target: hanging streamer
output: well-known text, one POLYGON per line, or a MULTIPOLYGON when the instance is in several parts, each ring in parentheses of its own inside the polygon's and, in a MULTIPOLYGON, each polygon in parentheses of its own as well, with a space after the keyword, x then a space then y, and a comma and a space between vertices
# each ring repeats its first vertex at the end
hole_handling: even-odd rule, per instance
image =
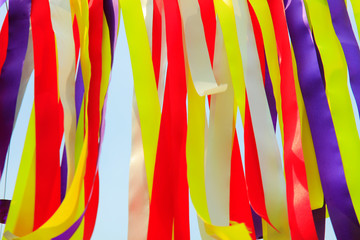
MULTIPOLYGON (((26 52, 28 40, 30 24, 30 14, 31 2, 30 0, 26 1, 13 0, 9 2, 9 11, 7 21, 8 19, 8 43, 5 61, 2 66, 0 76, 0 103, 1 101, 0 110, 0 124, 2 127, 2 131, 0 139, 0 179, 2 176, 4 165, 13 127, 15 112, 17 96, 19 88, 21 76, 21 72, 26 52)), ((1 34, 6 34, 5 32, 1 34)))
POLYGON ((55 37, 51 23, 49 3, 47 1, 38 0, 32 1, 31 18, 34 48, 35 81, 34 86, 36 133, 36 180, 34 230, 40 227, 56 210, 60 203, 60 178, 59 151, 61 140, 59 128, 60 114, 57 81, 57 66, 55 42, 55 37), (50 59, 51 64, 49 64, 47 59, 50 59))

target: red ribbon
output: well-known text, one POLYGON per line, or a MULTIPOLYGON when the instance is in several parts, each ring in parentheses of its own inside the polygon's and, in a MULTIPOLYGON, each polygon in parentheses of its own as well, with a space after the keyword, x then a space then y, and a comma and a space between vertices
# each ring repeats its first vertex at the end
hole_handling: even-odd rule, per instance
POLYGON ((58 97, 57 76, 57 65, 55 43, 55 36, 52 28, 49 3, 47 0, 32 0, 31 19, 33 37, 34 51, 35 81, 35 92, 34 96, 35 100, 36 146, 36 182, 35 201, 34 230, 40 227, 45 221, 51 217, 58 207, 60 203, 60 171, 59 150, 61 142, 61 127, 59 127, 61 111, 61 104, 58 97))
POLYGON ((8 43, 8 15, 7 13, 3 23, 0 33, 0 72, 1 74, 1 70, 6 58, 7 49, 8 43))
MULTIPOLYGON (((244 132, 245 154, 245 168, 249 199, 252 207, 256 213, 269 223, 270 223, 267 213, 265 202, 265 199, 263 187, 258 156, 254 133, 251 118, 248 101, 246 97, 245 116, 244 132)), ((250 14, 254 32, 261 68, 264 81, 265 79, 265 66, 264 45, 259 23, 257 19, 254 11, 251 5, 248 4, 250 14)))
POLYGON ((163 6, 162 0, 157 0, 153 1, 153 18, 152 39, 152 58, 154 69, 155 77, 157 85, 158 87, 160 69, 161 55, 161 51, 162 51, 161 47, 162 37, 162 18, 163 20, 162 11, 161 13, 163 6))
POLYGON ((178 4, 176 0, 168 0, 164 2, 166 26, 166 34, 168 50, 168 66, 163 109, 161 121, 153 184, 152 196, 150 206, 150 210, 148 234, 148 239, 172 239, 172 234, 174 234, 174 239, 190 239, 189 218, 189 206, 187 178, 186 163, 186 141, 187 125, 186 102, 186 81, 182 33, 182 26, 180 13, 178 4))
POLYGON ((289 223, 291 231, 291 235, 292 239, 317 239, 317 236, 311 209, 307 183, 306 173, 302 150, 299 112, 296 95, 292 59, 289 39, 284 7, 282 1, 276 0, 269 0, 268 2, 273 20, 278 52, 280 61, 281 87, 282 106, 283 114, 284 136, 284 162, 286 181, 286 188, 289 223))
POLYGON ((97 169, 99 140, 100 118, 100 89, 102 73, 102 52, 101 52, 103 29, 103 0, 90 0, 89 5, 89 54, 91 65, 91 74, 89 92, 89 100, 87 109, 88 117, 88 152, 85 176, 85 202, 90 201, 85 215, 84 234, 84 240, 90 240, 95 225, 97 213, 99 194, 99 189, 97 169))

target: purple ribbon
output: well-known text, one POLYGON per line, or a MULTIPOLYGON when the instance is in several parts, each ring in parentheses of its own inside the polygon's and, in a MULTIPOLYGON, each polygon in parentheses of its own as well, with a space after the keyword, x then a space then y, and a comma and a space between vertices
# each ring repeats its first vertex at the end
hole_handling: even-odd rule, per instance
POLYGON ((299 81, 304 100, 306 110, 312 135, 319 171, 325 199, 337 239, 357 239, 360 235, 360 229, 347 186, 336 136, 321 74, 319 68, 314 41, 310 30, 304 5, 303 0, 293 0, 287 3, 286 15, 289 31, 294 49, 298 70, 299 81))
POLYGON ((67 240, 71 238, 76 231, 80 225, 84 217, 86 210, 86 208, 83 213, 77 221, 69 228, 63 233, 60 235, 52 239, 55 240, 67 240))
POLYGON ((111 63, 113 63, 114 53, 114 48, 115 48, 114 44, 115 40, 115 36, 117 32, 117 29, 115 29, 115 17, 113 4, 112 0, 104 0, 103 5, 103 7, 109 30, 111 50, 111 54, 112 58, 111 63))
POLYGON ((0 7, 4 4, 6 0, 0 0, 0 7))
POLYGON ((253 222, 255 231, 256 239, 258 239, 263 238, 262 225, 261 217, 254 211, 252 207, 251 206, 251 210, 253 222))
MULTIPOLYGON (((81 64, 79 63, 77 75, 75 85, 75 98, 76 118, 76 124, 78 124, 78 121, 80 113, 83 98, 84 92, 84 88, 81 64)), ((66 147, 64 146, 62 163, 61 164, 61 200, 62 202, 64 198, 66 193, 67 181, 67 164, 66 147)))
MULTIPOLYGON (((83 77, 82 74, 81 65, 79 65, 79 67, 76 81, 75 86, 75 101, 77 117, 77 122, 79 117, 82 102, 84 93, 83 77)), ((90 198, 87 204, 86 205, 85 209, 81 216, 74 222, 74 224, 61 234, 53 239, 54 240, 66 240, 70 239, 77 230, 81 223, 84 217, 90 201, 92 194, 93 189, 92 187, 90 198)), ((105 97, 104 107, 102 113, 102 119, 100 131, 99 153, 98 156, 100 156, 100 152, 102 143, 104 137, 105 121, 105 117, 107 98, 107 94, 105 97)), ((94 176, 94 182, 95 180, 96 175, 94 176)), ((97 168, 98 170, 98 166, 97 164, 97 168)))
POLYGON ((265 91, 267 98, 270 111, 273 124, 274 130, 276 130, 277 114, 275 96, 274 98, 273 88, 271 80, 269 73, 268 66, 266 60, 266 56, 265 58, 265 91))
MULTIPOLYGON (((359 66, 360 60, 360 52, 358 44, 352 29, 350 20, 348 15, 346 6, 344 1, 332 0, 328 0, 328 3, 330 11, 334 29, 343 49, 347 63, 349 71, 350 80, 350 84, 354 95, 357 106, 360 107, 360 70, 359 66)), ((359 113, 360 115, 360 109, 358 109, 359 113)))
POLYGON ((67 175, 68 169, 67 164, 66 147, 67 146, 64 146, 63 151, 61 166, 61 198, 61 202, 62 202, 65 196, 67 187, 67 175))
POLYGON ((3 172, 5 160, 12 132, 14 120, 17 97, 21 78, 23 63, 24 61, 28 43, 29 30, 30 24, 29 17, 30 19, 31 0, 9 0, 9 10, 8 14, 9 20, 9 38, 6 58, 0 75, 0 152, 0 180, 3 172))
POLYGON ((0 199, 0 223, 5 224, 6 222, 7 217, 11 201, 11 200, 4 199, 0 199))
POLYGON ((324 207, 317 209, 313 210, 312 212, 315 225, 317 234, 319 240, 324 239, 325 235, 325 212, 326 214, 325 202, 323 206, 324 207))
POLYGON ((78 124, 78 121, 80 113, 82 103, 84 94, 84 86, 82 72, 81 64, 79 62, 79 64, 76 81, 75 84, 75 100, 76 116, 76 120, 78 124))

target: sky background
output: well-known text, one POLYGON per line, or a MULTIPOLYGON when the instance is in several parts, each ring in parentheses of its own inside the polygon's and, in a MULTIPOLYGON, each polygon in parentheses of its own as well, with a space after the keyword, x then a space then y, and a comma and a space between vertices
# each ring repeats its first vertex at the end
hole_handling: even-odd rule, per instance
MULTIPOLYGON (((108 101, 107 110, 105 118, 106 123, 105 134, 99 160, 100 190, 100 197, 97 221, 92 239, 99 240, 108 238, 117 239, 127 239, 128 219, 128 199, 129 167, 131 148, 131 114, 133 87, 133 82, 131 66, 128 47, 124 29, 123 21, 121 18, 120 23, 119 37, 116 48, 111 80, 108 92, 108 101)), ((6 184, 4 177, 0 182, 0 198, 11 199, 16 179, 17 172, 20 161, 32 105, 34 97, 33 92, 33 86, 34 80, 32 75, 30 80, 13 134, 11 141, 8 162, 6 184)), ((201 239, 199 233, 197 224, 196 213, 190 201, 190 221, 191 239, 201 239)), ((336 239, 329 219, 326 220, 326 240, 336 239)), ((6 11, 5 4, 0 9, 0 25, 1 27, 6 11)), ((243 134, 239 113, 237 123, 239 137, 243 134)), ((359 131, 359 117, 355 113, 357 125, 359 131)), ((279 146, 281 146, 281 136, 277 134, 279 146)), ((243 154, 243 141, 240 141, 240 147, 243 154)), ((352 14, 350 2, 348 0, 348 8, 352 14)), ((351 92, 352 100, 355 112, 357 112, 351 92)), ((352 24, 355 28, 353 16, 351 15, 352 24)))

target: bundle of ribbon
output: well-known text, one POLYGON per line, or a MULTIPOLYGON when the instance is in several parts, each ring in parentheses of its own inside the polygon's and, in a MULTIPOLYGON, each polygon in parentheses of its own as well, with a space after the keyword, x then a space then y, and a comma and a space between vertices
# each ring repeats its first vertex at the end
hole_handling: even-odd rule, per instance
POLYGON ((190 239, 189 216, 189 195, 198 216, 199 230, 203 239, 324 239, 325 217, 330 217, 337 239, 358 239, 360 235, 359 217, 360 213, 360 141, 355 119, 359 118, 359 112, 352 110, 360 107, 360 47, 356 37, 360 30, 360 2, 340 0, 169 0, 0 0, 0 7, 6 4, 7 10, 0 32, 0 178, 4 175, 5 161, 14 127, 30 76, 34 72, 34 101, 12 201, 0 200, 0 221, 5 224, 4 239, 91 239, 98 211, 99 191, 98 159, 104 135, 107 94, 117 39, 121 12, 124 23, 133 72, 134 86, 132 113, 132 145, 129 175, 129 217, 128 238, 132 240, 153 239, 190 239), (281 137, 281 141, 276 140, 276 130, 281 137))

